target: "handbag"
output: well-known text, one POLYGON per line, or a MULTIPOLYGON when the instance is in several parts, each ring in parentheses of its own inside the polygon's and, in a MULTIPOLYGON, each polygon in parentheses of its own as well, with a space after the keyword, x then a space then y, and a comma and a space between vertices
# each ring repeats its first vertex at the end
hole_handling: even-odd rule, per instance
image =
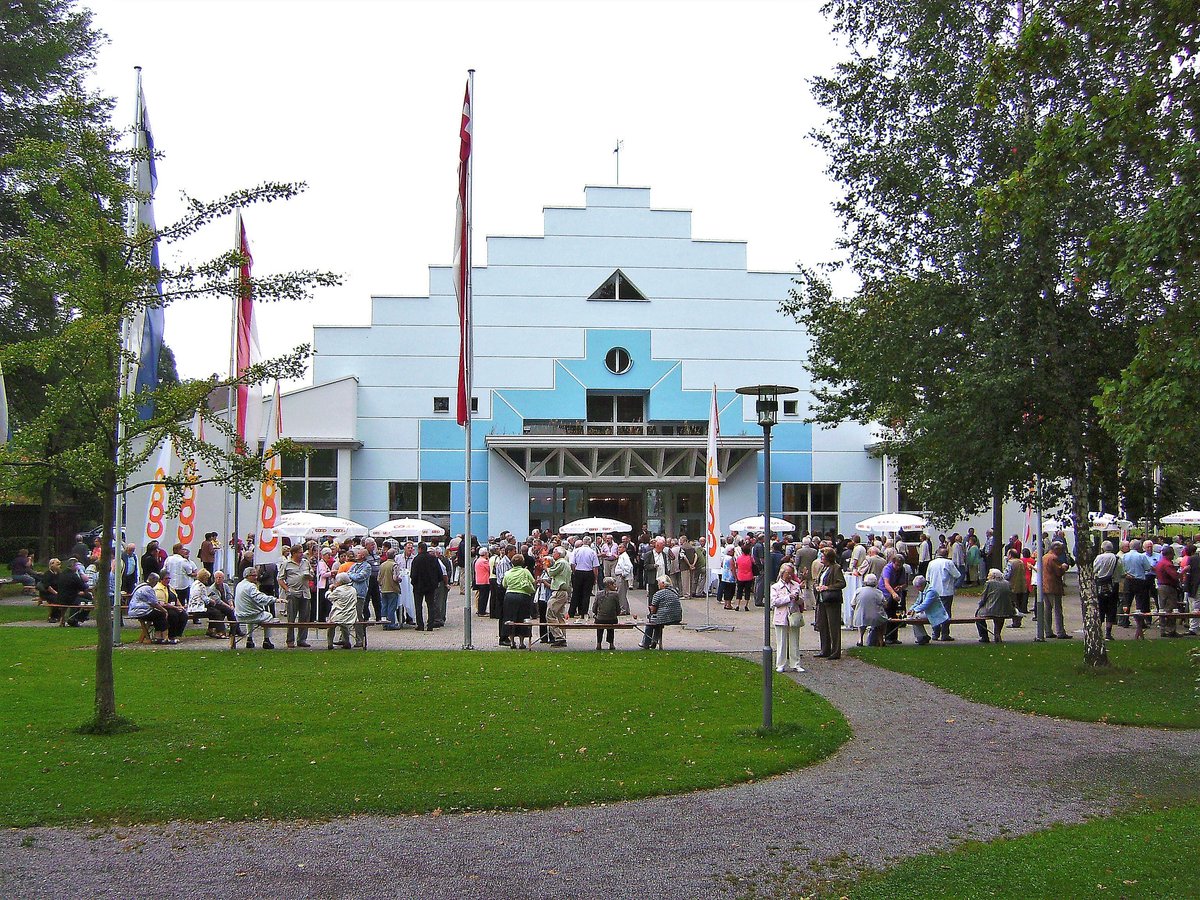
POLYGON ((799 611, 793 611, 788 614, 788 626, 791 628, 799 628, 804 626, 805 622, 803 612, 799 611))

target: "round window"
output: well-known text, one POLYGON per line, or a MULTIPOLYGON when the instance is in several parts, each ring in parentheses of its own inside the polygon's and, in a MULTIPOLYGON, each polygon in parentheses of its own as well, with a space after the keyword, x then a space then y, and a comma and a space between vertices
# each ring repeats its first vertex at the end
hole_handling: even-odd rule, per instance
POLYGON ((614 347, 608 351, 605 359, 606 367, 614 374, 621 375, 627 373, 631 367, 632 363, 631 356, 627 350, 621 347, 614 347))

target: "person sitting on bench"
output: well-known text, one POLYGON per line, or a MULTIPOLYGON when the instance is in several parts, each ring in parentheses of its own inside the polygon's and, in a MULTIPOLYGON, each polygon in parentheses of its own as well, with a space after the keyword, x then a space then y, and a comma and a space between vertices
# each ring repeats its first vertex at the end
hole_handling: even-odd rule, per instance
MULTIPOLYGON (((73 558, 67 560, 58 579, 58 603, 68 606, 79 606, 82 600, 91 600, 92 596, 79 570, 78 561, 73 558)), ((78 627, 87 619, 89 614, 87 610, 80 610, 71 614, 67 620, 67 624, 72 627, 78 627)))
POLYGON ((275 649, 270 639, 270 628, 264 624, 274 620, 270 609, 276 598, 262 592, 258 587, 259 573, 257 568, 251 567, 245 571, 243 579, 236 588, 234 599, 234 608, 238 623, 250 626, 245 647, 252 650, 255 646, 253 639, 253 624, 263 624, 263 649, 275 649))
POLYGON ((156 592, 156 586, 159 581, 159 574, 150 572, 144 581, 136 585, 129 600, 128 617, 146 625, 156 632, 154 643, 167 644, 166 633, 168 622, 167 608, 159 599, 156 592))
MULTIPOLYGON (((603 579, 603 590, 596 595, 593 604, 593 616, 596 624, 617 624, 620 611, 620 597, 616 589, 616 578, 608 577, 603 579)), ((602 637, 606 636, 610 651, 615 649, 614 638, 615 632, 613 628, 605 629, 596 628, 596 651, 602 650, 602 637)))
MULTIPOLYGON (((236 622, 236 615, 232 601, 232 592, 226 582, 225 573, 218 569, 213 576, 213 584, 207 588, 205 603, 209 621, 208 637, 223 638, 227 637, 225 622, 236 622)), ((241 629, 235 625, 238 635, 242 633, 241 629)))
POLYGON ((348 572, 336 575, 333 588, 327 591, 326 597, 330 605, 328 621, 332 626, 327 631, 327 649, 331 650, 335 647, 334 633, 340 630, 343 639, 336 642, 336 646, 346 649, 352 649, 350 634, 350 627, 356 624, 358 617, 358 593, 348 572))
POLYGON ((11 565, 12 580, 26 587, 34 587, 37 581, 28 549, 19 549, 11 565))
POLYGON ((167 635, 164 643, 171 644, 178 644, 185 630, 188 620, 188 616, 185 605, 171 587, 165 575, 160 573, 157 581, 154 586, 156 597, 163 606, 167 619, 167 635))
MULTIPOLYGON (((58 584, 61 576, 61 561, 57 558, 51 558, 48 563, 48 570, 39 581, 39 598, 42 602, 53 605, 59 604, 58 584)), ((57 622, 61 619, 63 610, 52 605, 48 618, 48 622, 57 622)))
POLYGON ((662 626, 669 624, 679 624, 682 620, 682 607, 679 594, 675 589, 671 577, 664 573, 657 576, 658 591, 650 599, 648 624, 641 645, 641 649, 656 649, 661 642, 662 626))

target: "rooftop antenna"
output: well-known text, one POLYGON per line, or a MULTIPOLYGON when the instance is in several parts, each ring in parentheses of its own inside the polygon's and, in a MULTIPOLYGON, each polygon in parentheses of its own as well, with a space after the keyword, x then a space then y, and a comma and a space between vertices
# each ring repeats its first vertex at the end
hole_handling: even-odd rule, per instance
POLYGON ((619 177, 619 155, 623 145, 623 140, 618 139, 614 151, 616 167, 616 183, 618 186, 620 182, 619 177))

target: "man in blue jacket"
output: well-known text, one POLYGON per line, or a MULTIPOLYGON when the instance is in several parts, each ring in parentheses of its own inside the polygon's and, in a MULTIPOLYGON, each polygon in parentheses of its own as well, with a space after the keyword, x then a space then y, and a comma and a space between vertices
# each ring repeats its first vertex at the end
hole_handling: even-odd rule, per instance
MULTIPOLYGON (((916 576, 913 582, 913 587, 918 593, 919 598, 910 611, 911 617, 916 618, 925 617, 936 630, 949 616, 938 590, 930 585, 925 576, 916 576)), ((919 623, 913 623, 913 629, 916 645, 924 645, 929 643, 931 639, 925 629, 924 625, 919 623)))

